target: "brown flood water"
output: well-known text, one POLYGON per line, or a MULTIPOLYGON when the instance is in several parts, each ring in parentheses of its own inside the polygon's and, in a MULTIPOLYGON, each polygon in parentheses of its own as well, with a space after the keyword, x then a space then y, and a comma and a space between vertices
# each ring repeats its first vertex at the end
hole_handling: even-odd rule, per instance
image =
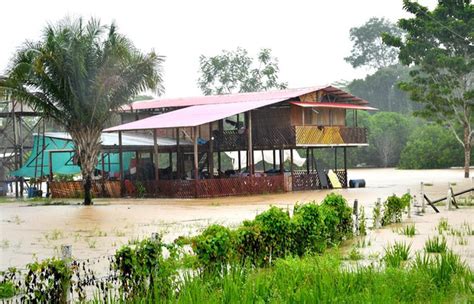
MULTIPOLYGON (((472 179, 464 179, 462 169, 432 170, 360 169, 349 170, 349 179, 365 178, 367 184, 366 188, 312 191, 242 197, 231 197, 211 199, 146 199, 96 200, 95 206, 80 206, 71 201, 71 205, 31 206, 23 202, 6 203, 0 204, 0 271, 12 266, 22 267, 36 258, 40 260, 59 254, 59 249, 62 244, 72 244, 74 257, 79 259, 90 258, 113 254, 117 248, 131 240, 149 236, 154 232, 163 233, 165 241, 171 241, 181 235, 195 234, 210 223, 217 223, 234 226, 246 219, 250 219, 272 205, 291 208, 296 202, 321 201, 330 191, 342 194, 352 206, 353 199, 358 199, 360 205, 365 207, 367 217, 370 217, 372 207, 378 197, 383 199, 392 194, 402 195, 409 188, 412 194, 419 194, 421 181, 434 185, 424 188, 429 198, 435 199, 446 195, 449 182, 455 182, 455 192, 472 187, 472 179)), ((474 207, 463 207, 455 211, 447 211, 440 205, 441 214, 436 214, 428 207, 425 216, 414 216, 405 220, 402 226, 409 222, 415 222, 417 234, 413 239, 397 234, 395 226, 370 232, 366 239, 371 245, 360 249, 366 258, 375 256, 377 252, 383 253, 383 248, 397 240, 403 239, 415 249, 422 249, 424 242, 429 236, 438 234, 435 228, 441 218, 446 218, 451 226, 457 228, 468 225, 474 230, 474 207)), ((474 267, 474 235, 461 237, 448 237, 448 244, 457 252, 461 254, 468 264, 474 267)))

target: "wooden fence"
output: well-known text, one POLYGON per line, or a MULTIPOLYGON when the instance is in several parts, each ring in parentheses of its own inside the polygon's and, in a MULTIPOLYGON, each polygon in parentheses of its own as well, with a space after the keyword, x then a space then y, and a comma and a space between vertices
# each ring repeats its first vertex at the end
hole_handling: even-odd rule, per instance
MULTIPOLYGON (((80 198, 84 197, 83 185, 82 181, 63 181, 59 182, 50 182, 49 187, 52 198, 80 198)), ((93 182, 91 191, 93 197, 103 197, 120 198, 120 181, 97 181, 93 182)))

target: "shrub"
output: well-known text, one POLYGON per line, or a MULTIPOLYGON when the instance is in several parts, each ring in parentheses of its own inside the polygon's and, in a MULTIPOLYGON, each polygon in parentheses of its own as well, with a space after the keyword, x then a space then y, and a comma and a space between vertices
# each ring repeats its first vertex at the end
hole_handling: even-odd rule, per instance
POLYGON ((284 257, 288 252, 291 245, 291 241, 289 237, 290 233, 290 218, 288 213, 277 207, 273 206, 268 210, 256 216, 255 220, 260 226, 261 224, 263 242, 265 245, 265 260, 271 264, 273 258, 284 257))
POLYGON ((15 286, 13 282, 8 280, 6 281, 0 282, 0 299, 7 299, 12 297, 16 294, 16 290, 15 286))
POLYGON ((342 196, 337 194, 331 193, 325 197, 321 205, 321 209, 323 216, 326 229, 326 236, 329 242, 337 243, 346 238, 352 236, 353 221, 352 220, 352 210, 347 204, 346 200, 342 196))
POLYGON ((291 221, 292 239, 293 247, 292 245, 293 252, 300 256, 308 252, 323 252, 327 246, 326 239, 326 228, 321 210, 321 208, 314 202, 301 205, 295 205, 292 219, 291 221))
POLYGON ((70 283, 72 275, 72 271, 65 261, 57 258, 52 258, 39 262, 35 262, 27 265, 28 272, 25 278, 25 285, 26 287, 24 300, 27 302, 32 301, 40 303, 48 303, 57 301, 65 298, 65 292, 69 292, 66 288, 70 283))
POLYGON ((236 249, 242 263, 249 261, 256 266, 262 266, 265 262, 265 254, 266 248, 261 224, 254 220, 252 221, 244 221, 242 225, 237 229, 235 233, 236 249))
POLYGON ((402 214, 403 210, 407 207, 412 197, 408 194, 406 194, 400 198, 395 195, 389 196, 384 203, 384 208, 382 220, 382 226, 388 225, 394 223, 400 223, 402 218, 402 214))
POLYGON ((120 290, 127 299, 134 299, 143 295, 148 290, 152 292, 147 293, 153 297, 166 297, 172 292, 172 281, 177 272, 175 263, 176 257, 176 248, 172 245, 166 245, 159 239, 145 239, 133 245, 124 246, 116 252, 114 268, 118 271, 121 286, 120 290), (170 253, 169 259, 164 259, 163 254, 163 248, 167 248, 170 253))
POLYGON ((206 228, 203 233, 193 238, 192 245, 193 250, 195 253, 201 266, 207 271, 221 270, 226 268, 225 267, 233 255, 233 243, 231 231, 227 228, 223 226, 214 224, 206 228))

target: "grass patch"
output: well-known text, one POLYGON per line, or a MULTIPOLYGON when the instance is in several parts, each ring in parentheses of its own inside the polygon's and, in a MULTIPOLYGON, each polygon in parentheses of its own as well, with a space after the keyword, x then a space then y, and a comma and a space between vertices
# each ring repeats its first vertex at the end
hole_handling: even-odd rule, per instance
POLYGON ((396 242, 396 243, 389 247, 385 248, 385 254, 383 258, 383 260, 387 268, 388 267, 398 268, 402 266, 403 266, 410 256, 410 250, 411 246, 406 244, 407 243, 402 243, 396 242))
POLYGON ((438 221, 437 229, 439 233, 440 234, 441 234, 445 231, 448 231, 450 226, 449 227, 448 220, 445 218, 441 218, 439 222, 438 221))
POLYGON ((429 253, 445 253, 447 250, 447 242, 445 237, 440 237, 436 236, 427 240, 424 247, 425 251, 429 253))
POLYGON ((352 247, 352 248, 347 257, 347 259, 353 261, 357 261, 363 259, 363 257, 364 257, 356 247, 352 247))
POLYGON ((7 299, 13 297, 16 293, 15 285, 11 281, 7 280, 7 281, 0 282, 0 299, 7 299))
POLYGON ((399 234, 404 235, 410 237, 414 237, 416 234, 416 229, 414 224, 410 224, 412 225, 408 225, 402 228, 398 231, 399 234))

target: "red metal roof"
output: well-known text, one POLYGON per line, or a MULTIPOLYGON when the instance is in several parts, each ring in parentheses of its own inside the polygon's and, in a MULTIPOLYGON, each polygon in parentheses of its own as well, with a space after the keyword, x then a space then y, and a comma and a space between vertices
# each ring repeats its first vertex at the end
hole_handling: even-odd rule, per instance
POLYGON ((379 109, 363 105, 352 104, 348 103, 328 102, 291 102, 291 104, 292 104, 303 107, 309 107, 330 108, 339 108, 344 109, 365 110, 370 110, 375 111, 379 109))
POLYGON ((231 94, 206 96, 169 99, 160 99, 145 101, 137 101, 128 106, 123 107, 123 110, 140 110, 175 107, 183 107, 200 105, 213 104, 237 103, 246 102, 253 102, 263 100, 270 100, 274 99, 280 101, 298 97, 316 91, 323 90, 328 93, 334 94, 348 102, 353 102, 357 104, 367 104, 367 101, 357 97, 335 87, 325 85, 327 86, 320 86, 272 91, 271 91, 231 94))
POLYGON ((253 101, 216 104, 207 104, 192 106, 139 120, 110 128, 103 130, 105 132, 128 131, 166 128, 189 127, 198 126, 207 123, 219 120, 237 114, 279 102, 287 99, 285 96, 284 98, 276 99, 253 101))

